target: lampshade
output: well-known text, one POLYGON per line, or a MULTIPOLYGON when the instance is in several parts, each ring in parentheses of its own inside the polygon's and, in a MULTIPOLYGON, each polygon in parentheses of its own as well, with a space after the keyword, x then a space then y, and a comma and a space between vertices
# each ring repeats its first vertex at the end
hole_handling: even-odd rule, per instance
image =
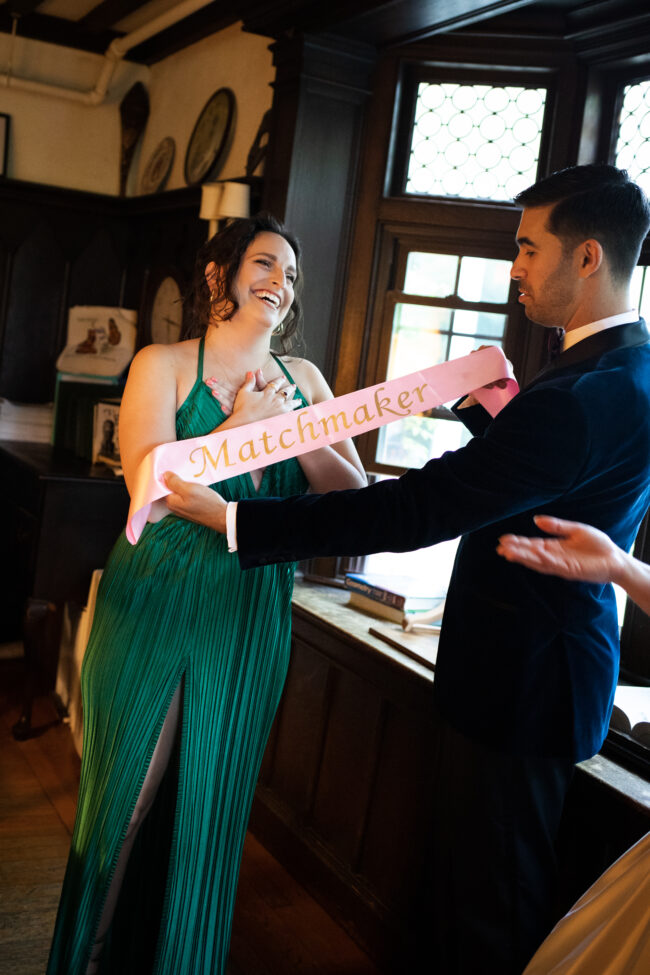
POLYGON ((222 218, 248 217, 249 211, 250 188, 247 184, 230 181, 223 182, 207 183, 202 185, 201 207, 199 215, 201 219, 210 220, 218 220, 222 218))
POLYGON ((225 182, 223 185, 223 191, 220 203, 220 212, 223 217, 249 217, 250 188, 247 184, 235 182, 225 182))
POLYGON ((200 219, 211 220, 218 219, 220 215, 219 204, 223 190, 223 184, 219 183, 203 183, 201 190, 201 196, 200 219))

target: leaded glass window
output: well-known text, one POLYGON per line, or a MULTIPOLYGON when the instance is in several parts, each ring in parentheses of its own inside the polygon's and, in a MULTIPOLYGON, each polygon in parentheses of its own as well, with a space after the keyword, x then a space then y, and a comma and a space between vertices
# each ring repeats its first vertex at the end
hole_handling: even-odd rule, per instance
POLYGON ((615 165, 628 171, 630 178, 639 183, 646 193, 650 193, 650 80, 645 80, 623 87, 623 102, 619 118, 619 128, 616 148, 615 165))
POLYGON ((406 184, 406 193, 498 200, 509 200, 536 180, 542 127, 547 92, 545 88, 441 83, 419 83, 406 184))

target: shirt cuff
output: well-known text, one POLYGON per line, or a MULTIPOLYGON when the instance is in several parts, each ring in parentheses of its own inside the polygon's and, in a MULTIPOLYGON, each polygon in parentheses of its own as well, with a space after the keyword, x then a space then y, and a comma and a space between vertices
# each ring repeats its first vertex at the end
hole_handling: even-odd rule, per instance
POLYGON ((237 547, 236 516, 237 512, 237 502, 228 502, 226 510, 226 529, 228 548, 228 552, 237 552, 237 547))

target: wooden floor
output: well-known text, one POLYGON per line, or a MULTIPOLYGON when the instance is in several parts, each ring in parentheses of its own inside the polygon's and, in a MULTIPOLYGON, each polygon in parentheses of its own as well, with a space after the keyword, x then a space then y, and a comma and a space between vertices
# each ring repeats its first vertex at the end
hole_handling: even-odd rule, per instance
MULTIPOLYGON (((57 722, 55 709, 46 697, 36 701, 34 725, 40 733, 26 742, 15 742, 10 730, 18 715, 19 661, 0 660, 0 975, 44 975, 52 929, 72 831, 80 765, 67 726, 57 722)), ((251 834, 247 836, 234 921, 228 975, 379 975, 379 971, 338 925, 320 907, 263 848, 251 834)))

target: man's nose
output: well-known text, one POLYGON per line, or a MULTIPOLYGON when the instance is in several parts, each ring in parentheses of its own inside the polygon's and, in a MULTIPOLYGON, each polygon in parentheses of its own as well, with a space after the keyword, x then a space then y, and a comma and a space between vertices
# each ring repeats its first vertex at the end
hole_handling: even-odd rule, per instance
POLYGON ((518 259, 515 259, 511 267, 510 274, 511 279, 517 280, 523 276, 523 271, 518 265, 518 259))

